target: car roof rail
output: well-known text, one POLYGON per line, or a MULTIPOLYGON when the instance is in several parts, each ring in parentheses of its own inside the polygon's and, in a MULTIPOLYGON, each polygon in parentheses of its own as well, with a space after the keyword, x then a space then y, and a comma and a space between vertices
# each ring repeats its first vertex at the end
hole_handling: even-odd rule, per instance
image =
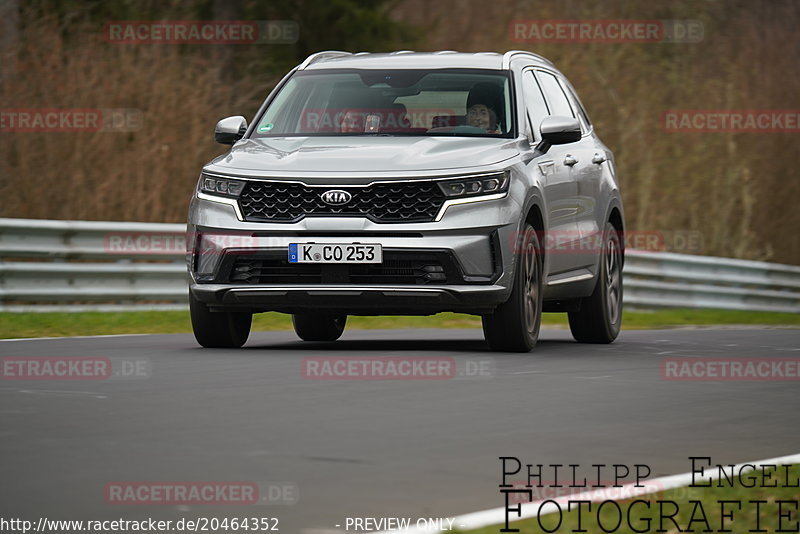
POLYGON ((298 70, 303 70, 315 62, 320 60, 354 55, 350 52, 331 50, 327 51, 323 51, 315 53, 310 55, 299 65, 298 70))
POLYGON ((510 63, 514 56, 519 55, 524 55, 533 57, 549 65, 554 66, 553 62, 546 58, 538 54, 529 51, 519 50, 514 50, 506 52, 503 56, 502 63, 502 69, 507 69, 510 67, 510 63))

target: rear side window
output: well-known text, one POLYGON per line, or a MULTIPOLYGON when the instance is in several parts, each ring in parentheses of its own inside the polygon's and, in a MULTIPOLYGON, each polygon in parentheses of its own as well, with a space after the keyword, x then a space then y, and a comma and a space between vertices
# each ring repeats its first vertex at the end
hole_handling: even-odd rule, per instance
POLYGON ((576 117, 571 107, 568 99, 561 87, 557 79, 554 75, 539 71, 541 72, 537 72, 537 77, 547 99, 551 115, 570 117, 576 117))
POLYGON ((591 127, 591 122, 583 106, 574 90, 569 83, 562 82, 562 88, 565 90, 574 110, 578 113, 578 117, 581 122, 584 131, 588 131, 591 127))
POLYGON ((546 103, 538 83, 534 76, 533 71, 528 71, 523 74, 522 88, 529 120, 535 139, 540 139, 540 125, 543 119, 547 117, 549 113, 546 103))

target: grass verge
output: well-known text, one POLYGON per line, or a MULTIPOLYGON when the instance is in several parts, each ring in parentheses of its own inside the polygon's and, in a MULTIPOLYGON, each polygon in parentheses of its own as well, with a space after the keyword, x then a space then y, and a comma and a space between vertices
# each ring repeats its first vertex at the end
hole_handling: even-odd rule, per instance
MULTIPOLYGON (((135 312, 19 313, 0 312, 0 338, 49 337, 112 334, 159 333, 181 333, 192 332, 188 311, 139 311, 135 312)), ((657 311, 625 311, 623 319, 623 329, 638 329, 668 328, 692 325, 704 326, 713 325, 759 325, 800 327, 800 314, 712 310, 661 310, 657 311)), ((442 313, 434 316, 423 317, 405 316, 348 317, 348 329, 429 328, 480 328, 480 317, 461 314, 442 313)), ((275 313, 255 314, 253 326, 254 331, 292 330, 291 316, 275 313)), ((567 327, 566 314, 544 314, 543 325, 547 327, 567 327)))

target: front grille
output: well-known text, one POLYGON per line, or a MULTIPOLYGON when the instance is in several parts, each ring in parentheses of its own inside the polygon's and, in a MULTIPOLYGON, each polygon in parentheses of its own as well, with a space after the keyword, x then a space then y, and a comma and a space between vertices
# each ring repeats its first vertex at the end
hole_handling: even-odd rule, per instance
POLYGON ((322 276, 320 265, 308 264, 290 264, 286 258, 258 259, 246 257, 237 257, 234 262, 229 277, 230 283, 259 284, 267 283, 274 284, 317 284, 322 282, 322 276))
POLYGON ((265 251, 257 253, 227 253, 223 259, 222 264, 214 282, 221 283, 260 285, 282 285, 286 284, 331 285, 343 284, 356 285, 418 285, 433 284, 437 285, 475 283, 464 276, 462 271, 455 259, 449 251, 396 250, 384 249, 382 264, 305 264, 289 263, 286 252, 280 251, 265 251))
POLYGON ((375 222, 432 222, 445 201, 445 197, 436 183, 429 181, 419 181, 379 183, 364 187, 309 187, 303 184, 272 181, 248 181, 242 192, 239 201, 242 214, 247 222, 296 222, 307 216, 348 216, 365 217, 375 222), (331 205, 322 201, 320 195, 331 188, 347 191, 352 195, 352 199, 344 205, 331 205))
POLYGON ((350 281, 355 284, 385 284, 389 285, 398 284, 412 284, 447 283, 447 276, 440 262, 433 260, 389 260, 381 264, 352 265, 349 274, 350 281))
POLYGON ((381 264, 358 265, 352 264, 291 264, 284 258, 257 259, 245 257, 239 257, 234 261, 229 278, 229 283, 240 284, 318 284, 405 285, 444 284, 448 283, 448 276, 442 263, 435 259, 402 259, 386 260, 381 264))

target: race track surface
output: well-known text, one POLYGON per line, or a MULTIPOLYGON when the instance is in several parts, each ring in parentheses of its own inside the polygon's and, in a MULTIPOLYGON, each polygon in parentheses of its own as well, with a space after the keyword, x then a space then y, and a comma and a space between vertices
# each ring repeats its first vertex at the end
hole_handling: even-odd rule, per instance
POLYGON ((201 350, 190 335, 155 335, 0 342, 1 357, 109 357, 118 369, 140 363, 139 376, 103 380, 57 381, 0 380, 0 455, 4 480, 0 487, 0 517, 83 519, 214 517, 279 517, 281 532, 334 532, 347 516, 443 517, 501 506, 499 456, 517 456, 531 464, 650 464, 653 476, 689 471, 688 456, 711 456, 716 463, 732 463, 798 453, 798 381, 676 381, 663 378, 661 361, 673 357, 797 358, 800 354, 800 331, 787 329, 684 329, 624 332, 613 345, 579 345, 563 330, 543 330, 538 347, 531 354, 497 354, 487 351, 480 330, 409 330, 349 331, 336 343, 300 343, 292 332, 256 332, 242 350, 201 350), (292 487, 300 494, 296 503, 243 506, 220 505, 108 504, 104 496, 105 484, 128 481, 253 481, 265 487, 292 487), (312 380, 303 375, 310 357, 433 358, 455 365, 456 375, 432 379, 362 380, 312 380))

